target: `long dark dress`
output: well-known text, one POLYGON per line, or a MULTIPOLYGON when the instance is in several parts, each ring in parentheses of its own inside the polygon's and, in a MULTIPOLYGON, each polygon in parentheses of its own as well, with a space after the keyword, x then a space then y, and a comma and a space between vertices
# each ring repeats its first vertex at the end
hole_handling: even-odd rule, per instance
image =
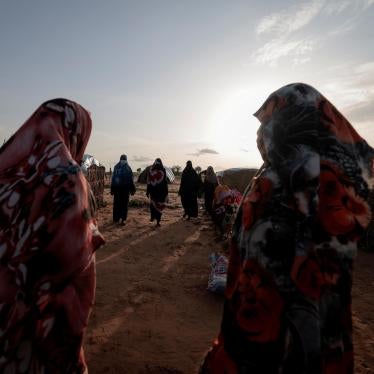
POLYGON ((189 166, 185 166, 187 167, 183 170, 179 192, 181 199, 182 205, 184 209, 185 214, 189 217, 198 217, 198 202, 197 204, 198 193, 201 183, 201 181, 198 175, 194 169, 189 166))
POLYGON ((127 218, 128 211, 128 207, 130 191, 129 186, 124 186, 122 187, 116 187, 112 188, 113 198, 113 222, 117 222, 121 220, 125 221, 127 218))
POLYGON ((147 193, 150 197, 150 205, 151 221, 156 220, 158 224, 161 219, 163 209, 165 208, 166 198, 168 194, 168 188, 167 181, 166 172, 163 166, 159 164, 154 164, 151 168, 148 175, 147 193))
POLYGON ((112 179, 111 188, 111 193, 113 196, 113 221, 117 222, 121 220, 126 222, 128 211, 129 195, 135 193, 135 186, 133 180, 133 175, 132 171, 130 167, 127 163, 117 163, 114 168, 112 179))
POLYGON ((212 213, 213 204, 214 196, 215 189, 218 184, 219 183, 213 182, 213 183, 206 180, 205 180, 203 185, 204 197, 204 203, 206 212, 211 213, 212 213))
POLYGON ((374 151, 329 101, 313 88, 304 84, 293 84, 284 87, 272 94, 256 114, 261 122, 257 142, 265 163, 245 193, 234 225, 221 330, 201 369, 201 373, 286 373, 353 374, 353 359, 351 296, 353 259, 357 251, 357 243, 371 219, 370 207, 367 203, 374 151))

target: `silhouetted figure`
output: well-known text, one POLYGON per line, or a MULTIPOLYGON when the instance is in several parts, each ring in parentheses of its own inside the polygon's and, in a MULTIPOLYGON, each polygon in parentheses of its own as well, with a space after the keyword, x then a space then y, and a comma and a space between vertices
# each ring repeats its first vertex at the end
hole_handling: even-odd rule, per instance
POLYGON ((198 216, 198 203, 197 201, 199 189, 201 185, 201 179, 193 168, 191 161, 187 161, 186 166, 182 173, 181 182, 179 192, 181 199, 182 205, 184 209, 184 213, 183 217, 187 217, 187 219, 198 216))
POLYGON ((132 170, 127 161, 127 155, 121 155, 120 160, 115 166, 113 172, 111 186, 111 193, 113 196, 113 223, 119 223, 124 225, 127 218, 128 211, 129 195, 134 195, 136 189, 133 180, 133 175, 132 170))
POLYGON ((212 212, 214 196, 215 188, 217 187, 218 183, 217 177, 212 166, 209 166, 206 171, 203 186, 204 197, 205 209, 207 213, 211 214, 212 212))
POLYGON ((220 332, 201 369, 201 373, 311 373, 350 374, 354 372, 351 310, 352 264, 359 240, 370 221, 370 209, 367 203, 370 179, 373 175, 372 164, 374 151, 328 100, 312 87, 300 83, 286 86, 274 92, 254 115, 261 121, 257 142, 264 163, 244 195, 233 229, 224 309, 220 332))
POLYGON ((160 222, 163 211, 165 207, 168 194, 168 188, 166 172, 164 167, 160 158, 157 158, 154 163, 151 167, 148 173, 147 180, 147 191, 146 193, 147 197, 150 197, 150 212, 151 216, 150 221, 152 222, 156 219, 156 225, 160 227, 160 222))

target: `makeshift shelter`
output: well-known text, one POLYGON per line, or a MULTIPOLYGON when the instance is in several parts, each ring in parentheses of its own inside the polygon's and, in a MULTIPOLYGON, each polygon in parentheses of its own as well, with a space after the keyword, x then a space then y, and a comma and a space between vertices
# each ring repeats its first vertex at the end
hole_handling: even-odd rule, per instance
POLYGON ((246 168, 230 168, 232 169, 227 169, 216 173, 218 177, 222 177, 222 183, 225 184, 231 188, 236 188, 239 192, 243 193, 253 177, 256 173, 258 169, 246 168))
MULTIPOLYGON (((147 177, 149 170, 151 166, 148 166, 139 174, 137 182, 142 184, 146 184, 147 182, 147 177)), ((168 167, 166 167, 164 166, 166 173, 168 183, 173 183, 175 179, 175 176, 172 170, 168 167)))
POLYGON ((83 158, 81 165, 82 170, 85 176, 89 183, 94 196, 97 203, 99 207, 104 205, 104 193, 105 171, 105 167, 98 162, 93 156, 86 154, 83 158))

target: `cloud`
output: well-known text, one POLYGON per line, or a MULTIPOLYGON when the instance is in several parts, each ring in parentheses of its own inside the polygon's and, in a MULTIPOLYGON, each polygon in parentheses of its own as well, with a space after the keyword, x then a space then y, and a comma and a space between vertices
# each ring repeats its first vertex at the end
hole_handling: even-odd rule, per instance
POLYGON ((218 154, 220 153, 212 149, 206 148, 203 149, 197 150, 197 152, 195 153, 190 153, 187 155, 199 156, 205 154, 218 154))
POLYGON ((134 156, 131 160, 131 161, 138 162, 143 162, 152 161, 152 159, 146 156, 134 156))
POLYGON ((312 1, 300 3, 264 17, 259 22, 255 31, 258 36, 263 40, 263 44, 256 50, 252 53, 252 57, 256 63, 265 64, 275 67, 279 60, 288 56, 294 65, 304 64, 310 60, 309 56, 314 49, 327 41, 328 38, 335 38, 347 33, 356 27, 359 22, 360 17, 367 8, 374 4, 374 0, 312 0, 312 1), (321 22, 321 16, 326 18, 325 26, 329 27, 322 40, 318 35, 320 28, 318 22, 321 22), (344 18, 339 22, 331 22, 331 17, 337 17, 344 18), (315 22, 316 27, 306 27, 315 22))
POLYGON ((351 101, 345 100, 348 104, 344 109, 347 114, 353 121, 362 122, 373 121, 374 115, 374 108, 373 104, 374 100, 374 62, 366 62, 350 68, 348 67, 346 71, 346 76, 344 81, 346 86, 347 96, 345 97, 351 98, 351 101))
POLYGON ((359 122, 357 123, 364 122, 373 121, 374 115, 374 105, 373 107, 374 93, 369 100, 359 103, 353 105, 345 108, 345 112, 348 117, 354 122, 359 122))
POLYGON ((371 62, 366 62, 356 66, 355 71, 357 74, 372 75, 374 71, 374 61, 369 61, 371 62))
POLYGON ((298 40, 289 40, 283 39, 275 39, 267 43, 262 47, 257 50, 253 55, 256 62, 261 63, 268 63, 272 66, 275 66, 280 58, 286 56, 290 56, 299 57, 296 61, 302 62, 306 62, 310 59, 307 57, 300 59, 300 56, 304 56, 312 50, 315 43, 313 40, 302 39, 298 40))
POLYGON ((346 0, 344 1, 340 0, 336 0, 334 1, 328 1, 324 8, 324 13, 328 15, 332 15, 339 14, 346 10, 346 9, 352 5, 352 1, 350 0, 346 0))
MULTIPOLYGON (((331 30, 328 34, 328 36, 333 37, 340 36, 349 32, 355 28, 359 24, 361 15, 366 12, 369 7, 374 4, 374 0, 347 0, 343 1, 339 0, 330 0, 324 8, 323 13, 329 16, 334 15, 338 15, 341 13, 346 12, 346 14, 338 26, 331 30)), ((337 24, 335 22, 331 24, 337 24)))
POLYGON ((312 22, 315 17, 320 13, 325 3, 325 0, 316 0, 304 3, 265 17, 260 21, 256 29, 257 35, 272 36, 271 40, 265 42, 263 46, 256 50, 252 55, 256 63, 264 63, 272 66, 276 66, 279 59, 286 56, 293 57, 293 64, 300 64, 308 62, 310 59, 308 56, 300 58, 300 56, 304 56, 312 51, 316 43, 316 39, 312 37, 296 37, 292 35, 297 31, 300 30, 312 22))
POLYGON ((356 18, 352 18, 347 20, 332 30, 328 33, 328 36, 333 37, 342 36, 340 35, 346 34, 355 28, 356 24, 356 18))
POLYGON ((374 0, 359 0, 359 1, 362 5, 364 10, 365 10, 371 6, 374 5, 374 0))
POLYGON ((247 153, 250 151, 247 149, 242 149, 244 148, 240 149, 241 152, 246 152, 247 153))
POLYGON ((309 57, 294 57, 292 61, 294 66, 295 66, 299 65, 304 64, 310 61, 312 59, 309 57))
POLYGON ((358 124, 372 122, 374 117, 374 107, 372 103, 374 102, 374 61, 367 61, 360 64, 354 63, 348 63, 336 66, 331 66, 331 69, 334 73, 334 78, 331 82, 326 82, 323 89, 324 94, 329 98, 331 97, 332 101, 345 116, 351 121, 353 125, 358 124))
POLYGON ((325 1, 321 0, 316 0, 304 3, 265 17, 260 21, 256 29, 257 35, 268 33, 275 33, 278 35, 287 35, 304 27, 310 23, 319 13, 323 7, 325 1))

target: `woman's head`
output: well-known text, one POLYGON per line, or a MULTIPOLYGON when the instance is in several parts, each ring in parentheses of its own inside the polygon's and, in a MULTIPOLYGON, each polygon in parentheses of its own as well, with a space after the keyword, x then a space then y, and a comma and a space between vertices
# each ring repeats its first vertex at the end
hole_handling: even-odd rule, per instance
POLYGON ((269 153, 275 144, 283 145, 290 148, 302 144, 309 145, 318 150, 320 145, 319 141, 321 137, 334 136, 338 142, 349 144, 354 144, 364 141, 352 126, 334 106, 319 92, 311 86, 301 83, 296 83, 284 86, 272 93, 260 108, 254 115, 261 123, 257 133, 257 141, 258 147, 261 153, 265 158, 270 157, 269 153))
MULTIPOLYGON (((76 162, 80 163, 83 157, 92 129, 92 124, 89 112, 78 104, 66 99, 56 99, 45 102, 37 111, 39 113, 39 125, 41 126, 54 127, 50 130, 51 135, 56 130, 61 136, 65 145, 69 150, 72 157, 76 162)), ((44 130, 38 129, 42 132, 44 130)))
POLYGON ((311 86, 301 83, 295 83, 283 87, 272 93, 258 111, 254 115, 262 122, 258 131, 257 144, 263 159, 277 171, 283 181, 288 181, 292 190, 303 189, 308 182, 313 189, 318 181, 321 161, 325 160, 341 169, 341 172, 357 182, 356 192, 367 194, 367 183, 363 180, 371 178, 374 153, 372 149, 337 109, 319 92, 311 86))
POLYGON ((68 159, 73 160, 80 164, 91 133, 92 124, 88 111, 78 104, 66 99, 55 99, 46 102, 40 106, 24 124, 17 131, 0 150, 1 163, 0 170, 2 175, 6 174, 10 177, 17 174, 14 170, 24 163, 25 160, 30 160, 26 164, 23 169, 32 168, 42 160, 46 158, 48 159, 55 155, 52 162, 48 162, 48 168, 52 166, 57 167, 64 159, 66 163, 68 159))
POLYGON ((320 93, 312 87, 301 83, 287 85, 281 88, 271 94, 260 108, 254 115, 261 123, 257 133, 257 146, 264 161, 272 163, 273 159, 277 159, 277 155, 274 149, 291 150, 295 146, 304 143, 315 142, 310 145, 315 147, 319 144, 315 144, 316 132, 316 124, 318 120, 318 103, 321 97, 320 93))
POLYGON ((208 166, 206 173, 207 174, 211 175, 214 174, 214 170, 212 166, 208 166))
POLYGON ((153 164, 153 167, 159 168, 163 168, 163 164, 161 159, 160 158, 156 158, 153 164))

